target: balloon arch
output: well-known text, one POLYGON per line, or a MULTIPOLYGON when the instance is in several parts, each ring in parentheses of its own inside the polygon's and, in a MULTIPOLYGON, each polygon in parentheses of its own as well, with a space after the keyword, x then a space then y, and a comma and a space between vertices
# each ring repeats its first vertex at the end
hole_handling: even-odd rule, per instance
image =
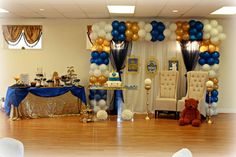
MULTIPOLYGON (((110 23, 103 21, 96 23, 92 25, 92 31, 89 36, 93 44, 91 53, 89 77, 90 86, 103 86, 107 80, 109 75, 108 66, 110 60, 109 59, 111 41, 118 43, 127 41, 129 42, 136 41, 140 41, 161 42, 165 40, 176 41, 182 42, 185 41, 197 41, 200 43, 199 50, 199 57, 198 62, 201 66, 201 69, 208 72, 210 81, 211 79, 214 83, 214 89, 211 94, 211 98, 210 102, 216 107, 218 99, 218 80, 217 75, 219 68, 219 59, 220 55, 219 50, 219 46, 222 41, 225 40, 226 36, 223 32, 223 27, 215 20, 205 20, 201 21, 193 20, 186 21, 168 22, 155 21, 147 22, 141 21, 135 22, 125 21, 118 21, 116 20, 110 23)), ((108 110, 108 106, 106 103, 107 94, 106 91, 101 91, 95 92, 94 90, 90 90, 90 96, 89 94, 90 103, 96 113, 98 111, 101 109, 108 110)), ((206 102, 209 102, 209 98, 210 97, 206 96, 206 102)))

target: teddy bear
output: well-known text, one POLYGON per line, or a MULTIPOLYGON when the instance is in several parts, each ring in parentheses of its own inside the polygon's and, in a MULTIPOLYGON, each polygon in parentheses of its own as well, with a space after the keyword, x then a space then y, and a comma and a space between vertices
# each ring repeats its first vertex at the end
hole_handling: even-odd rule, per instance
POLYGON ((197 108, 198 108, 198 105, 199 101, 192 98, 188 98, 190 99, 185 99, 185 109, 181 112, 181 116, 179 120, 179 125, 184 126, 182 125, 192 124, 192 126, 197 127, 199 127, 201 123, 201 118, 200 113, 197 108))

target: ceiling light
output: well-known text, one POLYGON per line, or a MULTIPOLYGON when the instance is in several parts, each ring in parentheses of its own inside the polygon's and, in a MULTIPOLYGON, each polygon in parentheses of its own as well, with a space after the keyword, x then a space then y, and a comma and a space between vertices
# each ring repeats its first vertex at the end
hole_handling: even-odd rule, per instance
POLYGON ((42 8, 38 10, 43 11, 46 10, 42 8))
POLYGON ((211 13, 212 14, 230 15, 236 14, 236 6, 226 6, 228 7, 223 7, 211 13))
POLYGON ((0 8, 0 13, 7 13, 10 12, 4 9, 0 8))
POLYGON ((172 10, 173 13, 177 13, 179 11, 177 10, 172 10))
POLYGON ((135 6, 129 6, 115 5, 108 5, 107 7, 110 13, 120 13, 133 14, 135 9, 135 6))

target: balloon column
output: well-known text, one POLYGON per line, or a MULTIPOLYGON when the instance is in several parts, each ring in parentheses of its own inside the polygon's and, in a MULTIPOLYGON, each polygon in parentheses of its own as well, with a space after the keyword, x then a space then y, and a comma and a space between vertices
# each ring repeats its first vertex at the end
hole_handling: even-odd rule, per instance
POLYGON ((174 22, 172 23, 169 24, 169 23, 164 24, 166 25, 166 29, 164 30, 164 34, 167 39, 174 41, 176 41, 176 33, 175 32, 177 28, 176 22, 175 24, 174 22))
POLYGON ((201 66, 202 70, 206 71, 208 72, 209 80, 210 80, 214 83, 213 88, 211 92, 211 96, 209 99, 209 95, 206 95, 206 101, 207 103, 211 102, 212 103, 212 107, 209 112, 211 112, 208 114, 214 115, 218 114, 216 109, 218 100, 218 75, 219 67, 220 59, 219 61, 220 56, 219 47, 221 41, 225 40, 226 36, 223 32, 223 28, 221 25, 220 26, 216 20, 204 20, 203 23, 204 24, 203 31, 203 41, 201 42, 200 51, 200 56, 198 62, 201 66))
POLYGON ((163 33, 165 29, 165 25, 161 22, 153 21, 151 22, 152 28, 151 34, 152 36, 151 41, 153 42, 158 41, 162 41, 166 38, 165 37, 163 33))
MULTIPOLYGON (((101 86, 106 82, 109 75, 108 65, 109 63, 110 43, 111 39, 113 38, 111 34, 112 29, 112 25, 103 21, 102 22, 96 23, 92 25, 92 32, 90 35, 91 40, 93 41, 93 45, 91 49, 92 50, 91 55, 90 64, 91 62, 90 68, 89 75, 89 82, 90 86, 101 86)), ((90 101, 90 105, 93 107, 96 112, 100 109, 106 109, 106 92, 102 91, 90 90, 90 94, 89 97, 90 101)))

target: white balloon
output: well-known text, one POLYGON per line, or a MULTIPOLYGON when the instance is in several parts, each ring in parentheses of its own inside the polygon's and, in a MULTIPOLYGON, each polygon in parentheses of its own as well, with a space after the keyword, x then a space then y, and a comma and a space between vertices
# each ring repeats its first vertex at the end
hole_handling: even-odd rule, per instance
POLYGON ((93 109, 93 110, 96 114, 100 109, 101 111, 100 107, 95 105, 93 109))
POLYGON ((164 22, 165 27, 168 28, 170 26, 170 22, 168 21, 166 22, 164 22))
POLYGON ((146 33, 145 38, 146 41, 151 41, 152 37, 150 33, 146 33))
POLYGON ((203 38, 204 39, 209 39, 211 35, 208 33, 204 33, 203 38))
POLYGON ((96 100, 90 100, 90 105, 92 106, 96 106, 96 100))
POLYGON ((204 21, 203 19, 203 23, 204 25, 209 24, 209 20, 205 19, 204 21))
POLYGON ((164 31, 164 35, 167 37, 169 37, 171 34, 171 30, 169 29, 165 29, 164 31))
POLYGON ((138 32, 138 34, 140 38, 145 38, 146 32, 144 29, 140 29, 138 32))
POLYGON ((152 81, 150 78, 146 78, 144 81, 145 85, 151 85, 152 81))
POLYGON ((171 23, 169 28, 170 28, 171 31, 176 31, 177 27, 176 23, 171 23))
POLYGON ((109 77, 109 71, 107 70, 105 71, 102 72, 102 73, 105 77, 109 77))
POLYGON ((108 33, 112 31, 112 25, 110 24, 106 24, 105 29, 104 30, 108 33))
POLYGON ((219 33, 223 32, 223 27, 224 26, 218 25, 216 29, 217 29, 219 33))
POLYGON ((106 106, 106 101, 103 99, 102 99, 98 101, 98 104, 101 109, 104 109, 106 106))
POLYGON ((131 120, 133 117, 133 112, 131 110, 125 109, 122 113, 121 117, 122 117, 123 120, 131 120))
POLYGON ((218 34, 218 30, 215 28, 213 28, 213 30, 212 28, 210 32, 211 36, 217 36, 218 34))
POLYGON ((93 62, 90 66, 91 71, 92 70, 94 70, 98 69, 98 65, 94 63, 93 62))
POLYGON ((106 120, 108 116, 107 112, 104 110, 99 110, 96 115, 99 120, 106 120))
POLYGON ((219 39, 222 41, 226 39, 226 35, 224 33, 220 33, 219 35, 219 39))
POLYGON ((212 78, 216 76, 216 72, 214 70, 210 70, 209 72, 208 70, 208 74, 210 78, 212 78))
POLYGON ((138 25, 140 29, 144 28, 145 24, 145 22, 144 21, 140 21, 139 20, 138 25))
POLYGON ((99 30, 99 26, 97 24, 93 24, 92 27, 92 31, 94 32, 98 32, 99 30))
POLYGON ((212 27, 217 27, 218 23, 216 20, 211 20, 210 23, 212 27))
POLYGON ((210 80, 209 79, 206 83, 206 87, 213 87, 214 86, 214 82, 210 80))
POLYGON ((106 38, 105 36, 106 40, 111 41, 113 37, 112 37, 111 33, 106 33, 106 38))
POLYGON ((144 26, 145 31, 149 33, 150 32, 152 31, 152 25, 149 23, 144 26))
POLYGON ((204 29, 203 27, 204 32, 210 32, 212 28, 213 27, 209 24, 204 25, 204 29))
POLYGON ((170 36, 171 41, 172 40, 176 40, 176 33, 174 31, 170 36))
POLYGON ((104 21, 100 21, 102 22, 98 22, 100 23, 98 24, 100 29, 104 29, 106 25, 106 22, 104 21))
POLYGON ((94 76, 99 77, 101 75, 101 71, 99 69, 95 69, 97 70, 94 70, 94 76))
POLYGON ((213 36, 210 40, 212 44, 213 42, 213 44, 218 45, 219 43, 219 39, 216 35, 214 38, 213 36))
POLYGON ((202 67, 203 70, 205 71, 209 71, 211 69, 210 65, 206 64, 205 63, 202 67))
POLYGON ((89 73, 90 76, 94 75, 94 71, 92 70, 90 70, 89 73))
POLYGON ((219 70, 219 64, 215 64, 212 66, 212 70, 217 71, 219 70))
POLYGON ((93 41, 97 39, 98 37, 98 36, 96 32, 92 32, 90 35, 91 40, 93 41))
POLYGON ((102 63, 99 67, 99 68, 102 72, 107 70, 108 69, 107 65, 103 64, 102 63))
POLYGON ((214 102, 211 104, 213 109, 217 107, 217 103, 215 102, 214 102))
POLYGON ((98 36, 100 37, 104 37, 105 38, 106 37, 106 33, 104 29, 102 29, 98 31, 98 36))

